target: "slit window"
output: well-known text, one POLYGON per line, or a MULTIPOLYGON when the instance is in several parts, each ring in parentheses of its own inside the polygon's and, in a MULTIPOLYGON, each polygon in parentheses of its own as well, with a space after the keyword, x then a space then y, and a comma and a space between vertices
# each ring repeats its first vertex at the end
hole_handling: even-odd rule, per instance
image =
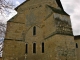
POLYGON ((78 48, 78 44, 76 42, 76 48, 78 48))
POLYGON ((36 27, 34 25, 33 30, 33 35, 36 35, 36 27))
POLYGON ((44 53, 44 43, 42 43, 42 53, 44 53))
POLYGON ((26 53, 28 53, 28 44, 26 44, 26 53))
POLYGON ((33 53, 36 53, 36 43, 33 43, 33 53))

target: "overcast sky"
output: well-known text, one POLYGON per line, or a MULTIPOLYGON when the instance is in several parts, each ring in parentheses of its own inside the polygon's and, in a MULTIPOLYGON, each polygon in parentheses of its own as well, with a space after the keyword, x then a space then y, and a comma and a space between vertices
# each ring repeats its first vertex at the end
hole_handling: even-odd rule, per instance
POLYGON ((61 0, 63 6, 65 11, 70 15, 72 24, 73 31, 74 35, 80 35, 80 0, 61 0))
MULTIPOLYGON (((80 35, 80 10, 79 12, 80 8, 80 0, 61 0, 61 2, 65 11, 70 15, 72 24, 73 32, 74 35, 80 35)), ((11 10, 12 13, 8 16, 7 15, 8 18, 7 19, 0 16, 0 20, 4 20, 5 21, 9 20, 12 16, 16 15, 18 13, 14 10, 11 10), (15 14, 14 15, 14 13, 15 13, 15 14)), ((17 6, 21 4, 21 3, 25 1, 26 0, 15 0, 17 1, 12 0, 15 6, 17 6)))

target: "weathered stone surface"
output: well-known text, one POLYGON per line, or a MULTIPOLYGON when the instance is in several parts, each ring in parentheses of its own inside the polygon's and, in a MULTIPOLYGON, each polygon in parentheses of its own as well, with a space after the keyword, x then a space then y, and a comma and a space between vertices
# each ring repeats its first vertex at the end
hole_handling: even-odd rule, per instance
POLYGON ((80 34, 79 36, 75 36, 74 38, 75 42, 76 52, 77 56, 76 54, 77 57, 77 60, 80 60, 80 52, 79 54, 80 50, 80 34))
POLYGON ((20 6, 17 8, 15 9, 19 12, 18 13, 15 17, 8 21, 7 29, 5 38, 4 42, 3 55, 3 60, 76 60, 76 56, 75 45, 74 38, 72 32, 71 24, 69 15, 66 13, 65 13, 63 9, 59 7, 57 2, 55 1, 57 0, 39 0, 33 1, 35 0, 30 0, 24 3, 20 6), (36 45, 36 49, 36 53, 33 53, 33 48, 35 48, 35 47, 33 47, 34 42, 36 45), (42 53, 42 49, 43 47, 44 49, 44 53, 42 53), (42 45, 42 43, 44 43, 44 48, 42 45), (27 48, 27 52, 26 54, 26 50, 27 48), (35 26, 35 30, 34 28, 35 26))

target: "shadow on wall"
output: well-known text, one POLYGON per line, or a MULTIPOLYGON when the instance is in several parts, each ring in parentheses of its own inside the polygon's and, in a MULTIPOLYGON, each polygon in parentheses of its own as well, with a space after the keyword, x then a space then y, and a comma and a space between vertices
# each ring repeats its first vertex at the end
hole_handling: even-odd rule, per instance
POLYGON ((1 56, 0 59, 1 60, 2 60, 1 56))

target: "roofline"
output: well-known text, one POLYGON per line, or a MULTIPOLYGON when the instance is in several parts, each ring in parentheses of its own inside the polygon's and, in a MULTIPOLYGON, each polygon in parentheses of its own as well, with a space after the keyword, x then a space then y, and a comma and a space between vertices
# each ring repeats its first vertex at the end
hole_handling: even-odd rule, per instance
POLYGON ((30 1, 28 0, 26 1, 25 1, 21 4, 14 9, 16 10, 22 5, 28 1, 30 1))
POLYGON ((63 11, 66 15, 71 16, 69 14, 65 12, 61 2, 61 0, 56 0, 56 1, 58 5, 63 11))
MULTIPOLYGON (((69 14, 65 12, 61 2, 60 0, 56 0, 56 1, 58 5, 63 11, 66 15, 71 16, 69 14)), ((22 5, 28 1, 30 0, 27 0, 25 1, 14 9, 17 11, 18 8, 22 5)))
POLYGON ((74 40, 76 40, 80 39, 80 35, 76 35, 75 37, 74 35, 74 40))

